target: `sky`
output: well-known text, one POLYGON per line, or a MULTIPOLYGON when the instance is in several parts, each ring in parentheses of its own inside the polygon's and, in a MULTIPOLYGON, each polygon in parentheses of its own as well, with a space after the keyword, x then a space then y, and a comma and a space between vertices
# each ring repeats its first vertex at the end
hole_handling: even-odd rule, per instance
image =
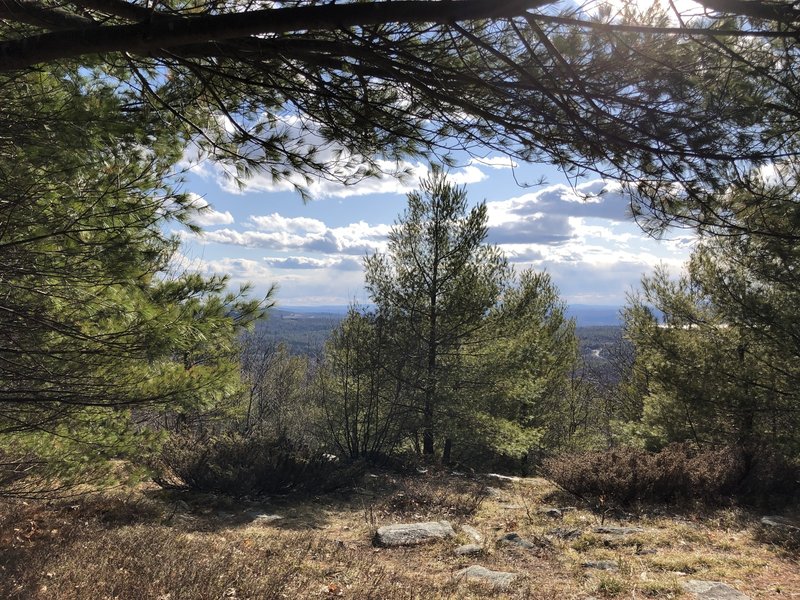
MULTIPOLYGON (((404 180, 386 177, 346 186, 327 181, 313 181, 310 188, 313 199, 305 203, 290 184, 255 175, 238 187, 225 173, 223 168, 209 161, 183 163, 187 170, 184 191, 191 193, 197 207, 207 207, 193 219, 204 231, 198 236, 175 224, 171 231, 184 240, 178 260, 179 268, 228 275, 233 285, 249 282, 260 295, 276 283, 278 307, 343 305, 370 302, 363 288, 362 258, 370 253, 385 251, 389 230, 406 207, 406 195, 429 170, 424 162, 404 164, 413 174, 404 180)), ((659 242, 645 235, 628 214, 628 201, 614 182, 592 179, 573 185, 550 165, 516 164, 501 155, 470 160, 449 170, 450 180, 466 187, 470 204, 486 202, 489 220, 488 243, 497 244, 517 269, 547 270, 568 304, 623 305, 627 294, 638 287, 641 277, 661 263, 677 274, 691 251, 692 238, 680 233, 659 242)))
MULTIPOLYGON (((182 228, 173 231, 183 239, 178 268, 229 275, 232 285, 251 283, 259 295, 276 283, 278 306, 322 306, 370 303, 363 286, 362 260, 368 254, 385 251, 389 231, 406 206, 406 196, 428 172, 429 167, 420 161, 401 164, 411 175, 403 181, 388 176, 347 186, 324 180, 313 181, 308 188, 312 199, 305 203, 289 182, 277 183, 258 173, 237 186, 220 166, 210 161, 200 161, 187 154, 180 166, 185 172, 185 191, 192 193, 197 207, 207 207, 194 220, 204 231, 198 236, 182 228)), ((642 277, 661 264, 677 275, 689 256, 695 239, 686 232, 673 232, 660 241, 648 237, 630 217, 627 199, 615 182, 589 178, 576 184, 548 164, 515 164, 505 156, 488 155, 481 159, 467 159, 449 171, 450 180, 466 187, 470 204, 486 202, 489 220, 488 243, 499 245, 516 269, 547 270, 567 303, 612 306, 625 305, 626 295, 638 288, 642 277)), ((685 14, 701 14, 703 9, 690 0, 673 0, 672 4, 685 14)), ((298 144, 316 144, 314 131, 298 130, 298 144)), ((297 127, 296 118, 287 117, 284 127, 297 127)), ((647 8, 653 0, 636 0, 641 9, 647 8)), ((583 10, 594 11, 594 0, 588 0, 583 10)), ((613 7, 623 5, 617 0, 605 0, 613 7)), ((329 146, 322 151, 334 156, 329 146)))

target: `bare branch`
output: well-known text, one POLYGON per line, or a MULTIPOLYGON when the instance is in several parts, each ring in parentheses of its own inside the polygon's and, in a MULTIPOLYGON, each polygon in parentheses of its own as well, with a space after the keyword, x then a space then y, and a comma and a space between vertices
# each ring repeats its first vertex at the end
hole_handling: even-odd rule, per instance
POLYGON ((68 11, 53 7, 47 7, 44 3, 28 0, 0 0, 0 19, 19 22, 53 31, 60 30, 73 30, 77 28, 88 28, 95 27, 96 23, 91 19, 74 14, 68 11))
POLYGON ((0 71, 20 69, 43 62, 92 54, 124 51, 146 55, 162 49, 191 44, 240 38, 253 35, 274 34, 305 30, 331 30, 341 27, 366 26, 389 23, 439 23, 514 16, 523 14, 529 9, 549 4, 554 0, 466 0, 429 2, 418 0, 401 0, 390 2, 337 4, 261 10, 227 14, 179 17, 135 24, 87 28, 43 34, 6 42, 0 44, 0 71))

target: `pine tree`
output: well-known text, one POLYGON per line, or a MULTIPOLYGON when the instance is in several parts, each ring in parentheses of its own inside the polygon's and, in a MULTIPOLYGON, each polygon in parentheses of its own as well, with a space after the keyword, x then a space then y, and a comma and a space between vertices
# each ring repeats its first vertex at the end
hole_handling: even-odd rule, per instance
POLYGON ((57 485, 52 481, 88 477, 87 471, 101 471, 106 460, 135 456, 146 451, 159 436, 147 424, 163 410, 181 414, 204 408, 237 391, 238 382, 235 352, 236 330, 261 314, 263 304, 226 291, 227 280, 174 273, 173 259, 178 242, 162 232, 169 221, 190 224, 195 209, 169 176, 186 143, 180 129, 165 128, 158 114, 131 105, 116 83, 89 71, 78 73, 64 70, 0 78, 1 129, 0 146, 0 451, 7 494, 23 471, 45 477, 36 485, 57 485))

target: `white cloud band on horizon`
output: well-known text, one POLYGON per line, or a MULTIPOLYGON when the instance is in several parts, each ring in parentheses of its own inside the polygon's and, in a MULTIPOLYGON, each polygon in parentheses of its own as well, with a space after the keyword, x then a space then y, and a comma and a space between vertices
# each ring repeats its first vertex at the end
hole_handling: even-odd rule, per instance
MULTIPOLYGON (((508 199, 486 201, 489 222, 488 242, 498 244, 512 264, 550 271, 565 297, 585 300, 588 295, 597 298, 615 298, 619 304, 627 291, 638 284, 642 274, 665 262, 671 269, 679 269, 693 243, 693 236, 682 236, 659 246, 637 230, 627 213, 628 201, 619 185, 598 179, 574 187, 558 184, 508 199)), ((203 273, 227 273, 236 281, 251 281, 262 289, 278 282, 288 303, 305 304, 312 298, 325 298, 325 303, 345 304, 355 299, 364 299, 362 264, 364 255, 385 250, 392 225, 385 223, 371 223, 361 220, 334 228, 318 218, 284 216, 277 212, 259 215, 251 215, 237 226, 209 229, 199 236, 185 231, 176 232, 187 241, 202 245, 212 244, 246 248, 250 258, 226 258, 201 261, 203 273)), ((223 251, 215 248, 213 254, 223 251)))

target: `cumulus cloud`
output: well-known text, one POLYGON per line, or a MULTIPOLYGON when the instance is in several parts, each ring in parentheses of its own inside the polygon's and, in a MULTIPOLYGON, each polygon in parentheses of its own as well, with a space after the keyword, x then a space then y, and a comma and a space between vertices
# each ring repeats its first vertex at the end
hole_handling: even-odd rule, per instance
MULTIPOLYGON (((343 227, 329 227, 319 220, 300 217, 285 217, 273 212, 271 215, 250 217, 249 224, 254 229, 240 230, 226 228, 202 232, 197 239, 202 243, 216 243, 255 248, 262 248, 281 251, 292 251, 315 252, 327 254, 361 255, 385 249, 391 225, 371 225, 363 221, 356 222, 343 227)), ((184 238, 192 238, 193 234, 183 233, 184 238)))
POLYGON ((362 268, 362 261, 354 257, 333 257, 317 258, 301 256, 292 256, 288 257, 265 257, 264 262, 273 268, 284 269, 325 269, 355 271, 360 271, 362 268))
MULTIPOLYGON (((627 292, 638 285, 641 275, 662 263, 678 272, 694 241, 692 236, 683 235, 665 243, 658 243, 642 234, 626 215, 628 200, 618 185, 598 180, 575 187, 555 185, 513 198, 487 202, 489 221, 489 242, 500 245, 513 264, 550 272, 565 298, 575 302, 620 304, 627 292)), ((321 219, 308 217, 289 217, 274 213, 250 216, 236 227, 223 227, 207 231, 198 237, 188 232, 181 233, 189 240, 248 248, 248 258, 227 258, 203 261, 203 272, 228 273, 234 282, 251 281, 262 287, 277 283, 282 290, 279 296, 287 304, 344 303, 364 297, 361 259, 365 254, 386 250, 391 224, 358 221, 333 228, 321 219), (257 250, 264 250, 263 255, 252 259, 257 250)), ((227 255, 235 254, 237 250, 225 249, 227 255)))
MULTIPOLYGON (((296 115, 273 116, 269 125, 277 135, 283 135, 287 141, 285 147, 288 152, 312 156, 315 162, 326 165, 329 174, 321 176, 312 172, 304 173, 294 170, 287 164, 277 164, 270 160, 262 161, 268 168, 254 171, 245 176, 238 174, 232 166, 212 161, 199 153, 196 146, 187 150, 179 164, 180 168, 205 179, 212 179, 219 188, 228 193, 239 194, 254 192, 290 192, 301 188, 312 198, 320 199, 385 194, 405 194, 416 188, 419 181, 429 174, 429 166, 421 162, 387 160, 380 158, 370 161, 340 145, 325 140, 320 134, 320 126, 307 118, 296 115)), ((471 159, 464 165, 449 170, 450 180, 460 185, 480 182, 488 178, 485 169, 504 169, 517 167, 511 159, 500 155, 471 159)), ((245 149, 241 151, 257 161, 260 149, 245 149)))
POLYGON ((619 185, 601 180, 594 180, 572 188, 562 184, 549 186, 541 190, 506 200, 486 202, 489 217, 490 241, 499 244, 536 243, 543 244, 561 244, 577 236, 572 217, 590 217, 616 222, 626 221, 627 199, 619 185))
POLYGON ((255 227, 258 231, 267 232, 281 232, 321 234, 327 230, 325 223, 317 219, 302 217, 284 217, 278 213, 261 216, 251 216, 249 220, 255 227))
POLYGON ((216 210, 200 195, 193 193, 189 193, 189 203, 197 212, 192 218, 193 223, 202 227, 233 224, 235 219, 229 211, 221 212, 216 210))
MULTIPOLYGON (((242 258, 231 258, 209 259, 179 255, 174 260, 173 271, 178 272, 193 271, 208 275, 219 274, 228 276, 233 285, 248 283, 252 285, 254 297, 267 292, 273 285, 277 287, 276 301, 283 305, 298 304, 316 305, 323 304, 347 304, 353 301, 366 302, 362 269, 336 268, 335 264, 328 268, 310 268, 301 265, 302 261, 292 256, 282 265, 273 265, 271 259, 261 261, 242 258), (291 266, 292 260, 296 260, 299 266, 291 266)), ((345 265, 346 260, 342 260, 340 264, 345 265)))
MULTIPOLYGON (((283 178, 275 179, 270 174, 257 172, 244 179, 237 180, 230 169, 222 165, 214 164, 206 167, 213 171, 217 185, 226 192, 234 194, 253 192, 281 192, 294 191, 298 186, 304 188, 310 197, 317 199, 330 198, 343 198, 359 196, 387 194, 406 194, 417 188, 419 180, 425 178, 429 173, 428 166, 420 162, 413 163, 406 161, 398 162, 379 160, 375 162, 379 172, 371 176, 362 176, 358 174, 365 171, 366 163, 351 167, 343 177, 350 180, 345 182, 334 179, 318 177, 308 181, 298 174, 283 178)), ((491 163, 487 164, 474 160, 462 167, 449 170, 449 180, 456 184, 463 185, 484 181, 489 176, 479 167, 505 168, 499 159, 492 159, 491 163)))

